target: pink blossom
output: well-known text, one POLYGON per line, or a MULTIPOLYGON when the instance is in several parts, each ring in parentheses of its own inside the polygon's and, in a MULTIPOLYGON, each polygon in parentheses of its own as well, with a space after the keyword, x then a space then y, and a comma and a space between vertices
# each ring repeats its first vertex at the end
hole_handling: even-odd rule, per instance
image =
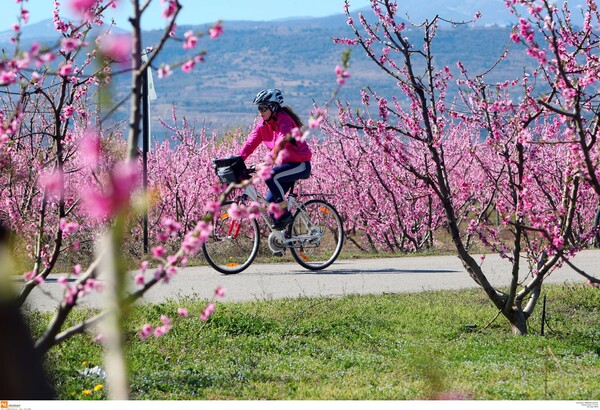
POLYGON ((553 239, 553 246, 557 249, 562 249, 562 248, 564 245, 564 238, 561 236, 555 236, 553 239))
POLYGON ((58 171, 53 171, 53 172, 42 174, 39 181, 42 188, 44 188, 49 195, 60 196, 63 190, 64 178, 62 172, 58 171))
POLYGON ((252 202, 248 207, 248 217, 251 219, 255 219, 259 218, 262 209, 260 205, 256 202, 252 202))
POLYGON ((131 34, 113 34, 105 37, 100 41, 99 47, 102 53, 103 54, 112 60, 123 64, 129 62, 131 57, 131 34))
POLYGON ((205 309, 200 316, 200 318, 202 321, 206 321, 212 316, 214 312, 215 306, 213 303, 209 303, 206 307, 205 309))
POLYGON ((140 286, 144 285, 145 282, 144 275, 143 273, 139 273, 135 275, 134 282, 136 285, 140 285, 140 286))
POLYGON ((4 70, 0 72, 0 85, 8 85, 16 83, 17 79, 17 75, 12 71, 6 71, 4 70))
POLYGON ((181 316, 187 318, 189 314, 188 315, 188 310, 184 308, 178 308, 177 313, 181 316))
POLYGON ((229 208, 228 213, 231 218, 235 220, 239 220, 243 219, 247 217, 247 210, 245 206, 241 206, 234 202, 229 208))
POLYGON ((23 274, 24 281, 25 280, 27 282, 31 281, 35 276, 35 272, 34 271, 30 271, 23 274))
POLYGON ((163 219, 162 223, 165 228, 166 232, 170 235, 178 232, 181 228, 181 223, 177 222, 175 219, 171 218, 167 218, 163 219))
POLYGON ((63 235, 69 235, 75 233, 79 228, 79 224, 75 222, 67 222, 65 218, 61 218, 59 224, 60 229, 63 231, 63 235))
POLYGON ((68 38, 63 38, 61 42, 62 46, 62 50, 65 52, 71 52, 77 50, 77 48, 81 45, 81 41, 73 38, 67 37, 68 38))
POLYGON ((181 67, 183 72, 187 73, 191 72, 194 66, 195 66, 195 62, 192 60, 187 60, 181 67))
POLYGON ((64 64, 60 69, 58 74, 60 75, 58 76, 65 77, 71 75, 73 72, 73 66, 70 64, 64 64))
POLYGON ((207 224, 205 221, 200 221, 197 225, 195 229, 191 231, 186 234, 182 243, 182 248, 189 254, 194 254, 198 253, 201 249, 203 244, 206 240, 212 231, 212 225, 207 224))
POLYGON ((219 21, 215 23, 215 25, 211 28, 209 30, 209 36, 211 39, 215 39, 219 37, 223 32, 223 29, 221 25, 221 21, 219 21))
POLYGON ((215 214, 218 212, 219 212, 221 204, 218 202, 211 201, 205 205, 204 209, 206 212, 210 212, 214 214, 215 214))
POLYGON ((21 12, 21 16, 22 18, 24 23, 28 23, 30 15, 30 14, 28 10, 23 8, 21 12))
POLYGON ((163 326, 159 326, 161 327, 156 328, 153 333, 154 337, 157 338, 164 336, 169 331, 163 326))
POLYGON ((154 258, 163 258, 166 253, 166 251, 164 247, 162 246, 157 246, 153 248, 152 249, 152 253, 154 258))
POLYGON ((171 265, 166 268, 166 274, 169 279, 176 275, 178 271, 178 268, 175 266, 171 265))
POLYGON ((197 45, 198 39, 198 38, 191 29, 190 31, 188 31, 184 34, 185 40, 183 47, 186 50, 193 48, 197 45))
POLYGON ((165 315, 161 315, 161 322, 163 325, 155 329, 154 334, 155 337, 159 337, 169 332, 172 326, 171 319, 165 315))
POLYGON ((346 79, 350 77, 350 74, 341 67, 338 64, 335 68, 335 71, 337 79, 336 78, 337 83, 341 85, 344 84, 346 79))
POLYGON ((68 3, 70 7, 73 11, 82 15, 87 15, 91 10, 98 0, 69 0, 69 3, 68 3))
POLYGON ((273 173, 272 167, 265 164, 259 164, 257 167, 257 175, 259 179, 265 181, 272 177, 273 173))
POLYGON ((161 322, 165 325, 169 326, 171 325, 171 321, 169 317, 165 315, 161 315, 161 322))
POLYGON ((300 128, 297 127, 292 129, 291 135, 294 139, 295 141, 300 142, 305 142, 308 136, 309 136, 309 132, 307 131, 303 132, 300 128))
POLYGON ((225 295, 225 291, 224 287, 220 286, 215 290, 215 296, 220 297, 224 297, 225 295))
MULTIPOLYGON (((175 0, 166 0, 167 4, 167 6, 163 9, 162 13, 162 17, 166 19, 170 18, 175 14, 176 8, 176 4, 175 0)), ((165 0, 162 0, 163 4, 165 3, 165 0)))
POLYGON ((72 117, 75 111, 75 109, 72 105, 68 105, 64 107, 63 113, 65 118, 69 118, 72 117))
POLYGON ((140 269, 142 272, 146 272, 147 268, 148 268, 149 262, 147 261, 142 261, 140 265, 140 269))
POLYGON ((278 218, 282 216, 285 212, 285 210, 280 207, 277 203, 270 203, 268 210, 269 212, 273 214, 275 218, 278 218))
POLYGON ((153 331, 152 327, 148 324, 144 324, 146 325, 143 325, 140 331, 140 339, 143 340, 147 339, 151 334, 152 336, 153 331))
POLYGON ((82 269, 80 264, 77 264, 73 266, 73 274, 76 276, 80 274, 82 269))
POLYGON ((311 114, 308 121, 308 125, 310 129, 315 129, 320 127, 322 122, 324 121, 326 113, 320 109, 317 109, 316 112, 312 113, 311 114))
POLYGON ((36 62, 36 67, 39 67, 43 65, 51 62, 55 60, 56 57, 54 53, 50 52, 47 52, 40 55, 39 56, 37 61, 36 62))
POLYGON ((94 168, 97 166, 101 153, 101 149, 100 140, 96 132, 90 131, 86 131, 80 142, 79 152, 82 157, 83 162, 92 168, 94 168))
POLYGON ((276 158, 274 162, 275 162, 276 165, 280 165, 288 161, 290 157, 290 152, 288 149, 284 148, 279 151, 276 158))
POLYGON ((160 66, 157 72, 158 74, 158 78, 160 79, 169 77, 172 73, 172 71, 170 65, 166 64, 160 66))
POLYGON ((106 188, 103 193, 93 189, 88 189, 83 196, 88 210, 92 215, 103 218, 113 216, 122 209, 129 204, 130 195, 137 186, 139 176, 138 171, 134 164, 128 163, 122 163, 113 170, 106 188))

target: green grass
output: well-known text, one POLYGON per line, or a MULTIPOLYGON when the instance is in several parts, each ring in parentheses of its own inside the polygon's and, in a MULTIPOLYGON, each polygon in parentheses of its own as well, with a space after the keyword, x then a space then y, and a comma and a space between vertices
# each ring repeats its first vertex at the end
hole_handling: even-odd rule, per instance
MULTIPOLYGON (((547 324, 544 337, 540 335, 540 308, 530 320, 529 336, 513 336, 507 322, 501 318, 493 320, 497 313, 481 292, 476 290, 331 298, 219 303, 213 317, 206 323, 197 318, 207 302, 190 300, 135 308, 128 320, 128 349, 132 398, 139 400, 267 399, 320 400, 393 400, 443 398, 463 398, 475 400, 600 400, 600 293, 589 286, 545 286, 547 298, 547 324), (141 341, 136 333, 144 323, 158 324, 162 313, 174 319, 179 306, 188 307, 190 318, 177 318, 171 331, 165 336, 141 341)), ((53 349, 47 359, 48 372, 61 399, 106 399, 106 389, 85 393, 105 381, 79 375, 85 367, 102 366, 102 348, 92 342, 93 335, 80 335, 53 349)), ((39 332, 47 317, 33 313, 31 320, 35 332, 39 332)))

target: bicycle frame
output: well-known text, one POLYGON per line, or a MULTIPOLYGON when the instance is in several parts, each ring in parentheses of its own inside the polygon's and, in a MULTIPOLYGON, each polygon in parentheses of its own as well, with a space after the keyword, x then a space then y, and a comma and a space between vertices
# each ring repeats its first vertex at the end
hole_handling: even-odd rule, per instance
MULTIPOLYGON (((284 240, 284 244, 285 248, 289 248, 294 247, 299 248, 309 241, 313 241, 322 237, 323 233, 318 229, 308 217, 301 204, 295 200, 296 195, 291 192, 287 194, 288 208, 292 213, 296 210, 300 211, 297 216, 304 225, 308 232, 315 232, 311 235, 305 235, 293 236, 284 240)), ((272 225, 271 219, 264 210, 269 206, 267 200, 259 193, 254 185, 249 185, 243 190, 242 198, 246 197, 262 205, 261 215, 263 219, 272 232, 277 231, 272 225)), ((229 230, 233 230, 232 226, 229 230)))

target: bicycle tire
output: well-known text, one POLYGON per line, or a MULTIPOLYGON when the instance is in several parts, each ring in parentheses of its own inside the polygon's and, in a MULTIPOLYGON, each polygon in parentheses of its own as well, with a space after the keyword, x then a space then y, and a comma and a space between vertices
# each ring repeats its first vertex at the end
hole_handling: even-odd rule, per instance
POLYGON ((321 199, 312 199, 302 204, 294 214, 294 218, 288 229, 287 234, 290 238, 307 238, 291 245, 290 251, 296 262, 305 268, 313 271, 325 269, 333 263, 339 255, 343 246, 344 236, 343 224, 338 212, 332 205, 321 199), (313 225, 309 225, 304 219, 304 212, 313 225), (321 237, 315 238, 315 228, 321 233, 321 237))
POLYGON ((259 249, 259 227, 257 221, 254 219, 245 218, 241 220, 234 220, 229 214, 228 209, 234 202, 229 200, 221 206, 219 214, 213 218, 213 228, 211 233, 202 247, 203 254, 209 265, 219 272, 226 275, 239 273, 248 268, 255 258, 259 249))

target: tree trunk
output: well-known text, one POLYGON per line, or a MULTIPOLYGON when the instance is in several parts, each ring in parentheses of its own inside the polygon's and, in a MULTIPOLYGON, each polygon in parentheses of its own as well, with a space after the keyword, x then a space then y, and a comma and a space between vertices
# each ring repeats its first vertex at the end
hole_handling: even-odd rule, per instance
POLYGON ((42 356, 35 351, 29 330, 17 306, 13 303, 5 301, 0 301, 0 321, 3 329, 0 333, 0 360, 2 367, 0 374, 0 397, 5 400, 50 400, 55 398, 55 393, 49 383, 44 370, 42 356))
POLYGON ((511 325, 511 329, 513 334, 518 335, 527 335, 527 319, 524 313, 520 311, 513 309, 507 317, 511 325))

